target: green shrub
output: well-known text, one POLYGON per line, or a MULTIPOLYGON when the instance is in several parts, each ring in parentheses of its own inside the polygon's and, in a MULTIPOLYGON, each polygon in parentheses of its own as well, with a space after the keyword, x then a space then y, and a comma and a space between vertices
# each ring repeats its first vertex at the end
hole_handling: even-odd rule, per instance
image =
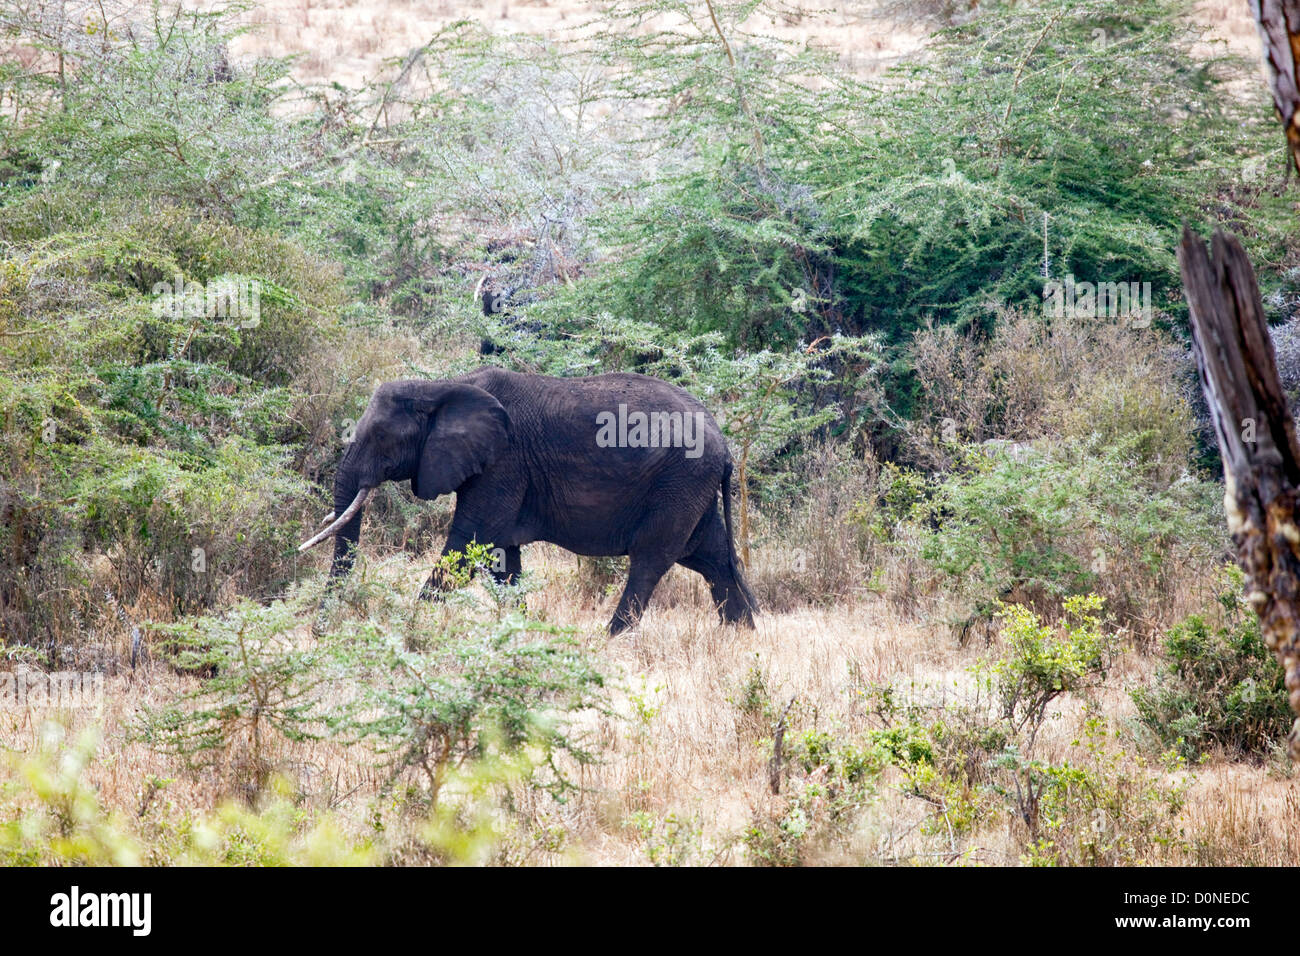
MULTIPOLYGON (((276 591, 295 575, 292 545, 315 497, 298 470, 317 442, 337 446, 339 435, 312 431, 294 421, 305 398, 294 388, 303 361, 337 332, 340 281, 336 271, 282 238, 238 228, 198 212, 168 205, 157 208, 103 207, 83 231, 58 231, 6 244, 0 306, 12 333, 0 339, 0 447, 6 463, 3 493, 6 518, 0 536, 0 582, 7 640, 62 646, 76 619, 92 623, 104 613, 104 590, 126 608, 147 596, 180 613, 220 604, 234 591, 252 596, 276 591), (257 281, 263 288, 256 312, 229 315, 186 312, 173 290, 176 275, 186 282, 257 281), (31 601, 33 593, 54 594, 53 601, 31 601), (155 295, 156 281, 170 291, 155 295)), ((0 206, 0 235, 11 229, 11 208, 0 206)))
MULTIPOLYGON (((986 325, 992 303, 1038 304, 1042 300, 1045 245, 1050 276, 1152 282, 1157 303, 1176 306, 1178 281, 1171 240, 1183 219, 1200 219, 1211 202, 1254 204, 1263 184, 1239 195, 1220 185, 1236 176, 1244 151, 1281 153, 1262 111, 1228 92, 1228 63, 1191 69, 1199 31, 1188 22, 1184 3, 1149 0, 1118 5, 1100 0, 984 3, 964 24, 933 36, 923 60, 906 62, 881 80, 858 82, 813 53, 747 30, 753 4, 716 4, 723 30, 742 54, 734 57, 709 30, 644 29, 646 11, 683 10, 679 3, 616 6, 602 52, 643 101, 662 110, 667 136, 692 145, 691 162, 666 167, 644 203, 614 208, 597 219, 599 240, 621 254, 572 291, 577 310, 609 309, 616 315, 653 315, 667 327, 693 333, 721 331, 744 348, 786 345, 838 331, 851 335, 875 332, 898 344, 929 318, 986 325), (681 98, 680 91, 707 87, 719 93, 681 98)), ((1267 241, 1278 241, 1280 216, 1270 212, 1267 241)))
POLYGON ((630 821, 644 842, 647 859, 653 866, 684 866, 707 865, 718 855, 716 851, 710 855, 703 833, 703 827, 698 819, 670 811, 661 820, 646 812, 638 811, 633 814, 630 821))
POLYGON ((273 779, 268 796, 257 808, 230 801, 203 815, 176 812, 162 819, 151 795, 165 784, 155 780, 148 782, 138 813, 131 815, 102 807, 96 787, 84 778, 98 751, 98 736, 94 729, 67 743, 63 727, 49 721, 40 727, 38 747, 26 755, 10 754, 0 768, 0 859, 7 865, 84 866, 190 865, 275 866, 371 865, 378 860, 373 846, 345 835, 336 819, 327 814, 315 818, 295 804, 293 789, 284 778, 273 779))
MULTIPOLYGON (((411 767, 423 772, 432 805, 449 774, 476 761, 537 758, 526 779, 561 799, 573 786, 566 758, 579 765, 595 759, 573 724, 573 713, 602 705, 604 679, 565 632, 493 606, 492 620, 478 621, 459 608, 432 608, 423 602, 412 613, 409 593, 388 577, 367 572, 352 586, 367 591, 359 609, 349 597, 320 619, 313 639, 304 636, 318 588, 306 588, 265 608, 246 602, 223 614, 152 626, 174 667, 203 676, 199 689, 144 715, 136 734, 156 749, 183 757, 192 766, 220 757, 249 769, 254 792, 273 776, 286 743, 327 737, 349 745, 364 745, 390 760, 390 784, 411 767)), ((469 583, 462 567, 460 585, 469 583)))
MULTIPOLYGON (((1097 799, 1125 806, 1130 797, 1145 802, 1147 789, 1165 792, 1147 781, 1140 769, 1126 766, 1122 783, 1067 763, 1058 766, 1045 763, 1037 754, 1038 733, 1050 718, 1049 705, 1067 693, 1085 696, 1101 683, 1118 648, 1114 635, 1102 628, 1100 598, 1090 595, 1067 598, 1064 618, 1056 624, 1045 624, 1027 608, 1015 606, 1000 611, 1003 650, 987 655, 972 668, 976 681, 973 693, 945 701, 932 718, 919 705, 890 706, 878 712, 888 725, 867 735, 876 753, 903 772, 902 790, 927 801, 935 808, 921 832, 946 838, 951 849, 957 836, 972 833, 1006 814, 1023 823, 1021 833, 1030 852, 1043 851, 1050 841, 1088 837, 1072 807, 1081 787, 1097 799), (1124 792, 1107 790, 1113 783, 1124 792)), ((1121 759, 1097 742, 1088 749, 1089 759, 1119 767, 1121 759)))
POLYGON ((1030 748, 1051 702, 1065 693, 1085 693, 1103 680, 1119 649, 1113 635, 1104 630, 1099 616, 1104 602, 1096 595, 1075 596, 1065 599, 1064 606, 1065 616, 1058 626, 1043 624, 1033 612, 1019 605, 1002 609, 998 614, 1006 651, 994 660, 980 662, 977 671, 997 700, 1003 715, 1016 733, 1026 732, 1030 748))
POLYGON ((771 732, 772 726, 779 716, 773 711, 780 706, 774 704, 769 677, 756 652, 744 679, 726 699, 738 710, 737 733, 742 739, 755 740, 763 738, 771 732))
POLYGON ((1112 723, 1093 713, 1086 721, 1082 738, 1072 742, 1073 758, 1054 765, 1024 760, 1012 750, 999 763, 1011 770, 1016 781, 1012 789, 1003 784, 1002 793, 1016 805, 1029 835, 1022 861, 1034 866, 1132 866, 1179 862, 1186 846, 1180 813, 1186 802, 1186 781, 1151 772, 1146 761, 1117 748, 1118 731, 1112 723))
POLYGON ((918 532, 918 554, 942 575, 944 583, 978 613, 989 614, 994 601, 1012 599, 1050 610, 1069 595, 1095 591, 1123 618, 1144 617, 1171 600, 1166 582, 1189 566, 1206 565, 1216 558, 1224 538, 1216 512, 1219 502, 1213 485, 1189 477, 1154 491, 1137 479, 1129 459, 1115 446, 1087 454, 1056 446, 1014 454, 977 447, 965 449, 961 470, 936 480, 918 532))
POLYGON ((746 716, 751 728, 761 726, 767 735, 758 741, 769 753, 768 782, 776 786, 770 803, 756 810, 740 837, 750 862, 770 866, 810 865, 837 851, 836 846, 858 826, 863 811, 875 802, 882 772, 892 759, 891 751, 880 740, 889 730, 858 737, 838 727, 824 728, 817 724, 817 710, 792 699, 779 714, 772 710, 765 675, 755 666, 739 700, 733 700, 746 716))
POLYGON ((605 678, 586 661, 579 647, 558 628, 525 620, 515 615, 498 623, 462 625, 446 633, 432 635, 426 650, 407 650, 407 637, 365 624, 344 627, 335 637, 344 656, 356 655, 367 676, 337 728, 347 739, 367 742, 391 758, 394 777, 410 768, 421 772, 429 786, 429 799, 435 803, 447 772, 470 760, 535 748, 544 769, 531 779, 559 798, 573 788, 570 769, 561 761, 567 757, 579 765, 595 759, 573 722, 573 713, 598 705, 605 678))
POLYGON ((874 801, 881 762, 877 755, 866 753, 850 744, 816 755, 822 759, 814 768, 815 775, 788 783, 782 796, 764 811, 757 812, 741 837, 751 863, 768 866, 795 866, 815 863, 820 855, 828 852, 855 827, 862 811, 874 801))
POLYGON ((0 861, 7 865, 106 865, 139 866, 141 859, 140 847, 120 813, 104 811, 95 788, 83 778, 99 747, 99 734, 91 729, 68 744, 63 726, 48 721, 40 725, 36 746, 29 754, 7 753, 0 771, 0 854, 0 861))
POLYGON ((1222 572, 1217 603, 1202 612, 1193 614, 1169 630, 1164 641, 1165 663, 1152 687, 1135 688, 1131 693, 1142 724, 1151 730, 1163 746, 1175 748, 1189 761, 1212 751, 1235 757, 1259 760, 1268 757, 1285 737, 1292 722, 1282 668, 1262 642, 1258 618, 1243 601, 1243 572, 1231 565, 1222 572))
POLYGON ((313 740, 327 735, 327 711, 318 692, 329 679, 326 650, 320 646, 298 647, 300 616, 296 607, 280 601, 266 608, 245 602, 223 615, 191 618, 174 624, 155 625, 153 630, 163 637, 163 650, 179 670, 205 675, 199 688, 157 709, 144 711, 136 733, 143 741, 162 752, 180 756, 190 768, 219 761, 236 764, 254 794, 260 791, 274 772, 285 741, 313 740))

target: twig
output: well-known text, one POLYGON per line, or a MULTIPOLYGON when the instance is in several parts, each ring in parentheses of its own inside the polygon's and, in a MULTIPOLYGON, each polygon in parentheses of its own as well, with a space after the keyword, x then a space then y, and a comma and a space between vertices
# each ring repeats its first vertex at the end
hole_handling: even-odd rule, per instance
POLYGON ((769 765, 769 780, 771 791, 774 795, 779 795, 783 753, 784 736, 787 728, 787 717, 798 697, 792 697, 783 710, 775 729, 773 747, 773 755, 769 765))

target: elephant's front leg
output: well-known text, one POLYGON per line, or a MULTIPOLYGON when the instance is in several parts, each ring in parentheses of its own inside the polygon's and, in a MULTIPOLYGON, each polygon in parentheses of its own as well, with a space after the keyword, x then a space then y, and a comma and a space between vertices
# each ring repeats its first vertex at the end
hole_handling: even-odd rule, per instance
POLYGON ((513 586, 517 581, 522 569, 521 550, 518 545, 494 549, 494 561, 491 571, 493 577, 497 584, 513 586))
MULTIPOLYGON (((497 586, 512 586, 517 584, 522 571, 521 550, 518 545, 493 549, 493 562, 490 572, 497 586)), ((507 591, 503 594, 498 593, 497 599, 506 607, 521 611, 526 607, 522 594, 507 591)))
MULTIPOLYGON (((449 536, 441 552, 439 564, 435 566, 429 578, 422 587, 419 596, 420 600, 441 600, 446 593, 456 588, 455 576, 444 566, 447 556, 454 553, 463 554, 470 537, 453 531, 449 536)), ((469 571, 472 578, 476 569, 470 565, 469 571)))

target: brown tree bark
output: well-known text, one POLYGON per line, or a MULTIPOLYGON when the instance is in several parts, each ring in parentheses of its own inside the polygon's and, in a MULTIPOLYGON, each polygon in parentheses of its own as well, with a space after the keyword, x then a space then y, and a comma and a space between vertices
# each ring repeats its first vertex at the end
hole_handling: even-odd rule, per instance
POLYGON ((1300 0, 1251 0, 1251 7, 1260 35, 1263 52, 1264 66, 1276 110, 1285 130, 1294 164, 1300 171, 1300 72, 1296 69, 1300 58, 1300 0))
MULTIPOLYGON (((1193 350, 1223 459, 1227 521, 1240 564, 1247 575, 1247 600, 1260 618, 1263 640, 1283 665, 1291 709, 1300 715, 1300 530, 1297 526, 1297 504, 1300 499, 1300 452, 1295 426, 1278 375, 1274 351, 1252 267, 1237 237, 1216 230, 1209 254, 1200 239, 1186 226, 1177 254, 1191 316, 1193 350)), ((1292 759, 1300 759, 1300 718, 1287 739, 1292 759)))

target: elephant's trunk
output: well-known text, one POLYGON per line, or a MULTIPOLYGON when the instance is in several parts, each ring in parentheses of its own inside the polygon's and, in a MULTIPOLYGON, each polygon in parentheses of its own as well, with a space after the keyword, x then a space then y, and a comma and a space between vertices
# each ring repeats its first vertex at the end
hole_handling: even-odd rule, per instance
POLYGON ((328 526, 299 546, 299 551, 304 552, 330 536, 336 536, 336 559, 337 559, 339 543, 349 531, 353 545, 359 536, 359 528, 361 520, 361 510, 373 489, 369 488, 361 488, 351 502, 337 518, 333 517, 339 508, 321 523, 330 522, 328 526))
POLYGON ((327 594, 332 593, 336 586, 352 570, 363 516, 363 507, 375 488, 371 483, 362 483, 347 465, 345 454, 345 461, 341 463, 334 482, 334 511, 328 520, 328 526, 300 546, 299 551, 305 551, 329 537, 334 536, 334 553, 327 584, 327 594))
POLYGON ((379 483, 378 477, 360 473, 357 464, 358 445, 354 442, 345 452, 335 475, 333 494, 334 513, 339 516, 330 526, 334 531, 334 551, 328 581, 330 591, 347 576, 352 569, 359 540, 364 505, 379 483))
MULTIPOLYGON (((340 580, 350 572, 354 563, 362 519, 360 507, 339 530, 335 537, 334 553, 329 577, 332 583, 340 580)), ((366 489, 358 493, 357 500, 364 504, 365 499, 369 496, 371 489, 366 489)))

